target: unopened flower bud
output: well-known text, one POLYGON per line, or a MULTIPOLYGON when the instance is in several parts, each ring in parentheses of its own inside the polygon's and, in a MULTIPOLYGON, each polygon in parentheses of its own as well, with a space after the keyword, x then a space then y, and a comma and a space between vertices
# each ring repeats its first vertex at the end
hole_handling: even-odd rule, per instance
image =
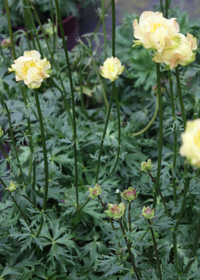
POLYGON ((9 187, 5 189, 11 192, 15 191, 16 189, 16 184, 12 181, 11 180, 9 187))
POLYGON ((130 187, 122 193, 121 194, 122 197, 126 200, 131 201, 135 199, 139 194, 139 192, 135 192, 137 191, 132 187, 130 187))
POLYGON ((145 171, 143 172, 150 171, 153 167, 153 166, 151 162, 151 159, 148 159, 147 162, 141 162, 141 171, 145 171))
POLYGON ((142 214, 145 218, 152 219, 154 217, 155 209, 151 210, 151 209, 148 205, 147 209, 144 205, 142 212, 142 214))
POLYGON ((2 39, 1 46, 1 47, 6 49, 7 48, 11 47, 11 43, 10 39, 4 39, 3 41, 2 39))
POLYGON ((125 204, 123 202, 118 205, 116 204, 112 204, 108 203, 108 210, 104 211, 107 215, 109 217, 115 219, 120 219, 122 215, 123 217, 125 209, 125 204))
POLYGON ((93 199, 100 195, 101 195, 101 189, 100 185, 99 185, 96 183, 94 188, 88 188, 89 193, 90 193, 89 197, 93 199))

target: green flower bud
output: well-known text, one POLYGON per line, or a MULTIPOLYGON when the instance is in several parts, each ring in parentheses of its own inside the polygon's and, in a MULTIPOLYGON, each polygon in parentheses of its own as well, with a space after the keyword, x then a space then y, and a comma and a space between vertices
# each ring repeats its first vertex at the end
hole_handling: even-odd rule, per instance
POLYGON ((137 191, 132 187, 129 187, 128 189, 123 192, 125 193, 121 193, 121 196, 126 200, 131 201, 135 199, 139 194, 139 192, 135 192, 137 191))
POLYGON ((101 189, 100 185, 99 185, 96 183, 94 188, 88 188, 89 193, 90 193, 89 197, 93 199, 100 195, 101 195, 101 189))
POLYGON ((120 216, 123 216, 125 211, 125 205, 123 202, 118 205, 116 204, 112 204, 108 203, 108 210, 104 211, 107 215, 109 217, 114 219, 118 219, 122 217, 120 216))
POLYGON ((153 167, 152 162, 151 164, 151 159, 148 159, 147 162, 141 162, 141 170, 145 172, 146 172, 150 171, 153 167))
POLYGON ((15 191, 16 189, 16 184, 12 181, 11 180, 9 187, 5 189, 11 192, 15 191))
POLYGON ((2 137, 4 133, 0 125, 0 139, 2 137))
POLYGON ((154 217, 155 209, 151 210, 151 209, 148 205, 147 209, 144 205, 142 212, 142 214, 145 218, 152 219, 154 217))

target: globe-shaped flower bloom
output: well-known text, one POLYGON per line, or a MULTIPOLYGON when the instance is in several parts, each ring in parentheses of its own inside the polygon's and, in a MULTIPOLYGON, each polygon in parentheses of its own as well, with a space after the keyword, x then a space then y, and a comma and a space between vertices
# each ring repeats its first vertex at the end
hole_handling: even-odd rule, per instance
POLYGON ((176 37, 180 29, 179 25, 176 21, 176 18, 167 19, 163 17, 163 14, 159 12, 146 11, 141 14, 141 15, 139 19, 139 24, 137 19, 136 18, 133 22, 134 36, 137 40, 134 41, 135 45, 137 45, 142 44, 145 48, 149 49, 150 48, 157 50, 158 52, 162 52, 165 47, 166 41, 171 41, 172 38, 176 37))
POLYGON ((188 33, 186 38, 183 34, 178 34, 178 40, 172 40, 166 44, 165 48, 161 53, 157 51, 153 58, 154 61, 158 63, 165 63, 165 64, 170 66, 170 70, 178 66, 178 64, 182 65, 183 66, 187 65, 191 63, 195 60, 195 54, 193 51, 197 49, 197 40, 193 35, 188 33))
POLYGON ((124 66, 122 66, 120 61, 119 59, 115 57, 110 57, 112 58, 107 58, 104 63, 103 66, 100 66, 100 73, 103 77, 108 79, 112 82, 117 79, 118 79, 118 76, 123 72, 124 68, 124 66))
POLYGON ((14 64, 11 65, 11 68, 9 68, 9 72, 15 71, 15 75, 16 81, 20 81, 23 80, 26 85, 30 88, 34 89, 35 88, 39 88, 44 79, 50 77, 49 74, 49 70, 51 67, 50 63, 46 58, 44 59, 40 59, 40 54, 39 52, 35 50, 30 50, 32 51, 25 51, 23 56, 20 56, 18 59, 14 60, 14 64))
POLYGON ((125 209, 125 204, 123 203, 118 204, 120 205, 114 204, 112 204, 108 203, 108 210, 103 211, 107 214, 108 217, 115 219, 119 219, 124 215, 125 209))
POLYGON ((130 187, 122 193, 121 194, 122 197, 126 200, 131 201, 135 199, 139 194, 139 192, 135 192, 137 191, 132 187, 130 187))
POLYGON ((142 215, 146 218, 151 219, 154 217, 155 212, 154 208, 153 211, 149 206, 147 207, 144 206, 142 211, 142 215))
POLYGON ((182 141, 182 145, 179 152, 181 156, 186 157, 187 161, 192 165, 200 168, 200 119, 195 119, 197 120, 189 121, 187 122, 185 132, 181 134, 182 141))

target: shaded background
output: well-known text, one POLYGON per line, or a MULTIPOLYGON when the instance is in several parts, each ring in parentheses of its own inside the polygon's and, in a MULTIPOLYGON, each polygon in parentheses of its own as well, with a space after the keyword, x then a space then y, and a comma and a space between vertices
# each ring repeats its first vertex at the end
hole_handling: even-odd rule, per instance
MULTIPOLYGON (((160 8, 159 0, 116 0, 116 26, 121 25, 122 19, 125 13, 134 14, 140 15, 143 11, 148 10, 153 10, 156 3, 160 8)), ((90 6, 85 9, 81 10, 80 18, 79 23, 79 34, 81 35, 85 33, 89 33, 93 31, 98 21, 97 12, 96 14, 97 7, 90 6)), ((187 11, 191 19, 196 18, 200 16, 200 0, 172 0, 170 7, 178 6, 181 11, 187 11)), ((106 18, 106 29, 107 35, 111 38, 112 27, 112 23, 111 8, 109 8, 106 18)), ((104 0, 104 6, 106 7, 110 0, 104 0)), ((102 25, 99 29, 99 32, 102 32, 102 25)))

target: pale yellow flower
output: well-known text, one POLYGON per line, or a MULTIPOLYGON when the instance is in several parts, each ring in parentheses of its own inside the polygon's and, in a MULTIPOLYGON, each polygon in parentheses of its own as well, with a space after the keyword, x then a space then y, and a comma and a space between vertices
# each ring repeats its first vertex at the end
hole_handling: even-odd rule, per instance
POLYGON ((139 19, 139 24, 137 19, 133 20, 134 37, 139 40, 134 41, 136 46, 137 45, 142 44, 145 48, 149 49, 150 48, 156 49, 158 52, 162 52, 165 46, 166 40, 170 42, 173 37, 176 37, 179 31, 180 30, 179 25, 176 21, 176 18, 167 19, 163 17, 163 14, 159 12, 146 11, 141 14, 141 15, 139 19))
POLYGON ((179 40, 172 40, 166 44, 165 49, 160 53, 158 52, 154 55, 153 60, 158 63, 165 63, 165 64, 170 66, 170 69, 176 68, 178 64, 184 66, 189 64, 195 60, 195 53, 192 51, 197 49, 197 40, 193 35, 188 33, 186 38, 182 33, 178 34, 179 40), (179 43, 176 42, 179 41, 179 43))
POLYGON ((115 57, 110 57, 112 58, 107 58, 104 63, 103 66, 100 66, 100 73, 103 77, 108 79, 112 82, 118 78, 118 74, 119 75, 123 72, 124 68, 124 66, 122 66, 120 61, 119 59, 115 57))
POLYGON ((181 136, 183 145, 182 143, 182 145, 179 152, 181 156, 186 157, 190 164, 197 167, 200 167, 200 119, 195 119, 197 120, 189 121, 187 122, 185 131, 181 136))
POLYGON ((24 52, 24 56, 20 56, 17 60, 14 60, 14 64, 11 65, 11 68, 9 68, 9 72, 14 71, 15 75, 16 81, 20 81, 23 80, 26 85, 30 88, 39 88, 44 79, 50 77, 48 73, 49 73, 49 69, 51 68, 50 62, 45 59, 40 59, 40 54, 39 52, 35 50, 30 50, 32 51, 26 51, 24 52))

